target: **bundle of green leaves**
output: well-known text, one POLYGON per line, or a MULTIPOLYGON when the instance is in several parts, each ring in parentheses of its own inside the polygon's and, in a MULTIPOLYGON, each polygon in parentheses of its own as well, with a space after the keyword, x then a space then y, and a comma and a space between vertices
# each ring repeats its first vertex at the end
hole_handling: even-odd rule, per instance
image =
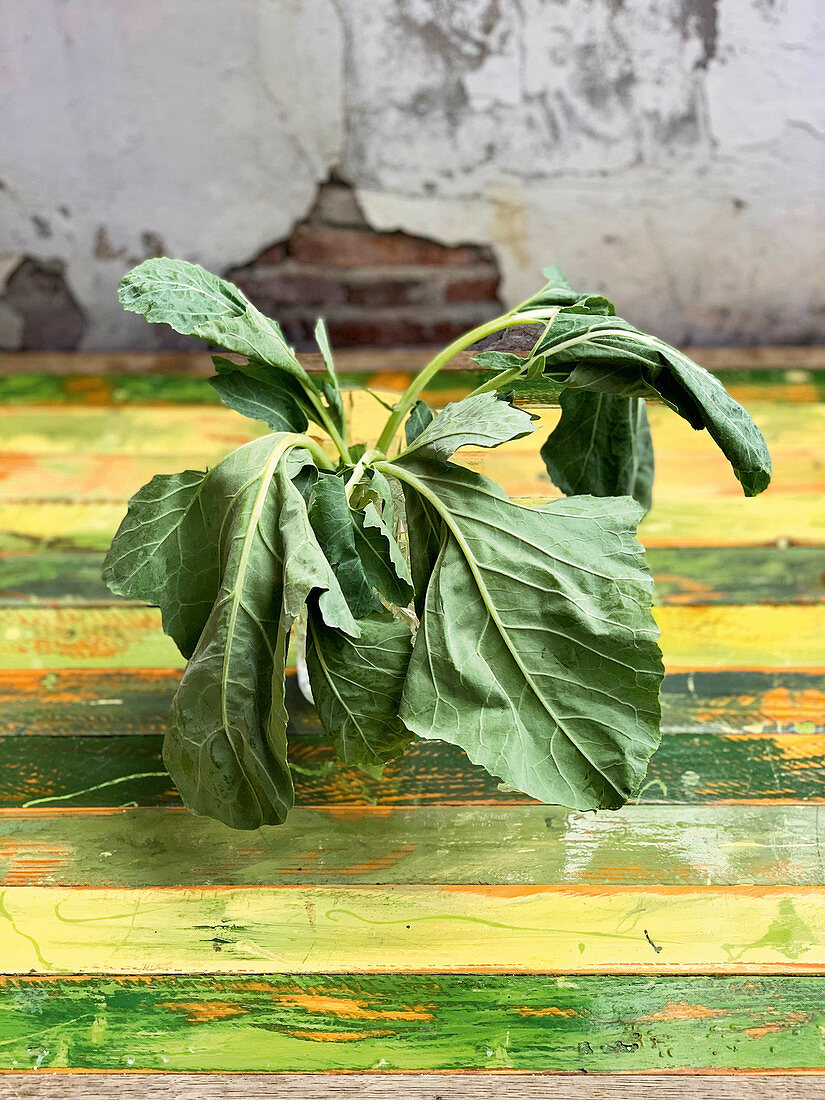
POLYGON ((617 317, 607 298, 574 292, 556 267, 545 270, 547 283, 536 295, 449 345, 420 372, 394 406, 374 447, 352 442, 324 323, 315 332, 326 370, 313 376, 305 370, 277 324, 260 313, 236 287, 193 264, 163 258, 144 261, 121 281, 122 306, 236 354, 236 361, 216 356, 212 383, 225 405, 269 426, 271 433, 238 448, 212 469, 157 475, 133 497, 105 561, 104 577, 112 592, 160 606, 164 628, 188 660, 169 718, 163 758, 188 808, 244 830, 283 822, 294 800, 288 750, 285 681, 290 635, 326 734, 343 763, 378 770, 416 738, 447 740, 508 785, 537 799, 579 809, 618 808, 637 791, 660 738, 658 693, 663 670, 651 608, 652 582, 635 530, 651 501, 653 458, 645 401, 661 400, 697 429, 706 429, 729 461, 747 496, 760 493, 770 481, 770 459, 760 431, 718 380, 674 348, 617 317), (506 396, 511 385, 522 379, 548 379, 560 388, 561 418, 540 451, 548 473, 566 496, 535 508, 516 503, 491 479, 449 461, 462 446, 491 448, 533 432, 534 420, 506 396), (470 395, 434 414, 418 395, 456 352, 506 328, 540 324, 540 335, 527 355, 486 350, 475 357, 488 379, 470 395), (396 444, 403 425, 407 445, 396 444))

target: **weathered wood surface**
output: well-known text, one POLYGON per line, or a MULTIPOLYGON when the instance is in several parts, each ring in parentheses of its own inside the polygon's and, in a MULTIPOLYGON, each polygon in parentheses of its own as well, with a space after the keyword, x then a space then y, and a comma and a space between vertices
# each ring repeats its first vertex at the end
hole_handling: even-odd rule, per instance
MULTIPOLYGON (((411 1100, 499 1100, 504 1095, 513 1100, 681 1100, 687 1091, 682 1076, 632 1075, 575 1074, 558 1076, 524 1073, 432 1073, 282 1074, 271 1076, 236 1073, 142 1075, 135 1073, 97 1075, 74 1071, 67 1074, 50 1071, 0 1077, 0 1098, 13 1100, 144 1100, 148 1093, 156 1100, 224 1100, 239 1093, 250 1100, 352 1100, 386 1100, 402 1096, 411 1100)), ((794 1071, 793 1077, 780 1070, 773 1073, 730 1070, 714 1075, 690 1075, 689 1092, 694 1100, 809 1100, 825 1096, 825 1084, 805 1071, 794 1071)))
MULTIPOLYGON (((172 351, 150 352, 75 352, 30 351, 5 354, 0 361, 0 374, 24 376, 28 374, 77 375, 107 376, 115 375, 208 377, 214 370, 209 353, 201 351, 190 352, 172 351)), ((817 370, 825 368, 825 347, 813 345, 765 345, 752 347, 710 346, 684 346, 683 351, 710 371, 753 370, 777 371, 794 370, 817 370)), ((363 373, 377 371, 400 373, 419 370, 439 348, 411 347, 410 348, 342 349, 336 352, 336 363, 341 372, 363 373)), ((311 369, 322 370, 320 356, 314 353, 301 353, 301 359, 311 369)), ((470 361, 467 352, 456 358, 459 364, 470 361)))
POLYGON ((537 885, 559 881, 569 885, 818 886, 825 876, 825 851, 816 839, 825 821, 823 805, 629 805, 611 815, 596 815, 537 805, 297 808, 282 827, 266 827, 245 837, 210 819, 194 819, 182 809, 85 809, 66 812, 57 805, 0 813, 0 881, 9 886, 124 888, 157 886, 306 885, 325 882, 346 885, 537 885))
MULTIPOLYGON (((658 604, 741 604, 759 603, 780 604, 825 602, 825 549, 818 547, 767 547, 651 548, 647 553, 648 563, 655 580, 655 599, 658 604)), ((69 604, 92 606, 124 602, 108 591, 101 578, 103 553, 52 549, 41 547, 24 552, 0 554, 0 607, 33 605, 58 606, 69 604)))
MULTIPOLYGON (((63 669, 55 670, 25 669, 0 671, 0 736, 28 735, 59 736, 154 734, 163 733, 167 712, 180 678, 180 670, 146 669, 63 669)), ((661 688, 662 728, 666 733, 771 735, 801 733, 807 737, 825 732, 825 673, 818 671, 733 669, 668 673, 661 688)), ((293 729, 303 743, 315 745, 320 739, 315 713, 299 693, 291 676, 287 679, 287 696, 293 729)))
POLYGON ((821 974, 825 968, 825 889, 799 886, 525 885, 352 886, 316 884, 309 886, 91 888, 10 886, 0 891, 0 916, 9 924, 3 948, 3 971, 8 974, 257 974, 274 967, 293 974, 361 973, 636 974, 821 974))
MULTIPOLYGON (((185 663, 171 639, 162 632, 159 610, 139 605, 115 604, 111 606, 0 607, 0 667, 8 669, 42 668, 47 669, 114 667, 169 669, 183 667, 185 663)), ((672 671, 707 668, 825 668, 825 603, 806 605, 682 605, 658 606, 653 613, 662 634, 660 641, 666 668, 672 671)))
MULTIPOLYGON (((581 1096, 582 1079, 485 1076, 496 1069, 574 1073, 822 1072, 825 990, 825 858, 819 838, 825 793, 825 522, 825 376, 806 372, 821 350, 699 355, 751 409, 771 444, 778 476, 767 495, 747 502, 711 442, 662 408, 651 409, 659 469, 655 509, 641 530, 658 584, 657 611, 669 670, 662 693, 664 739, 637 801, 617 813, 594 815, 541 806, 499 785, 452 746, 425 742, 388 767, 383 781, 337 766, 310 710, 290 692, 298 807, 286 827, 242 835, 184 812, 162 765, 160 740, 182 661, 159 631, 156 611, 110 598, 99 582, 99 562, 131 491, 156 472, 211 463, 259 429, 215 405, 206 357, 168 356, 170 378, 129 375, 146 357, 81 358, 71 379, 43 374, 65 359, 29 358, 27 375, 0 379, 0 706, 0 972, 0 1069, 38 1070, 38 1077, 4 1076, 0 1088, 46 1084, 42 1071, 98 1069, 123 1089, 134 1071, 381 1071, 387 1077, 324 1077, 322 1096, 334 1087, 425 1096, 473 1096, 488 1081, 501 1091, 581 1096), (393 1077, 403 1070, 465 1070, 455 1078, 393 1077), (759 357, 787 369, 759 375, 759 357), (115 377, 78 377, 102 366, 115 377)), ((468 453, 464 458, 528 500, 552 493, 536 461, 536 438, 500 454, 468 453)), ((416 365, 405 352, 343 364, 391 398, 407 381, 386 367, 416 365)), ((347 395, 359 423, 371 433, 382 410, 368 395, 347 395)), ((437 402, 459 397, 472 374, 445 377, 437 402)), ((610 1077, 610 1095, 636 1095, 633 1078, 610 1077)), ((61 1072, 49 1082, 64 1096, 82 1079, 61 1072)), ((213 1079, 221 1096, 248 1086, 245 1078, 213 1079)), ((535 408, 549 393, 525 387, 520 399, 535 408)), ((672 1081, 641 1077, 648 1096, 672 1081)), ((732 1081, 713 1078, 714 1095, 731 1095, 732 1081)), ((694 1076, 689 1086, 701 1098, 707 1086, 694 1076)), ((208 1076, 192 1095, 210 1096, 208 1076)))
MULTIPOLYGON (((819 1068, 825 986, 821 977, 624 977, 610 980, 598 977, 362 975, 297 977, 267 971, 255 977, 170 976, 159 979, 83 976, 5 978, 0 987, 0 1002, 7 1041, 0 1049, 0 1062, 5 1068, 141 1070, 250 1070, 290 1072, 333 1068, 337 1071, 457 1070, 461 1071, 672 1072, 693 1067, 697 1050, 712 1050, 717 1069, 800 1070, 819 1068)), ((520 1083, 512 1078, 506 1080, 506 1095, 520 1083)), ((402 1078, 394 1095, 406 1095, 402 1078)), ((681 1097, 694 1085, 683 1080, 681 1097)), ((444 1095, 439 1084, 430 1096, 444 1095)))

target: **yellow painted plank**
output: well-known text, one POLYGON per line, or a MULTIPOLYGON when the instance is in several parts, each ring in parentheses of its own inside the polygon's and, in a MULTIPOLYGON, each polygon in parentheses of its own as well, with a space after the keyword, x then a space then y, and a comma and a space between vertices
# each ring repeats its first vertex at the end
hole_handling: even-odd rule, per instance
POLYGON ((783 668, 813 668, 825 666, 825 604, 798 608, 803 614, 796 615, 796 606, 748 605, 730 607, 706 606, 661 606, 653 610, 662 634, 660 641, 667 668, 783 668))
MULTIPOLYGON (((714 668, 825 668, 825 604, 795 605, 740 605, 664 606, 653 609, 662 634, 660 641, 667 670, 714 668)), ((0 668, 180 668, 185 663, 171 640, 162 633, 159 610, 147 607, 114 605, 87 607, 0 607, 0 668)))
POLYGON ((0 893, 0 923, 5 925, 0 948, 0 973, 256 973, 276 968, 287 973, 391 972, 730 973, 811 973, 825 970, 825 887, 516 887, 504 886, 284 887, 107 889, 11 887, 0 893))
MULTIPOLYGON (((0 500, 34 499, 124 500, 155 473, 216 464, 227 452, 261 433, 262 427, 220 406, 180 406, 70 407, 11 406, 0 411, 0 500)), ((650 415, 657 460, 656 500, 739 500, 742 492, 730 468, 706 432, 696 432, 668 409, 652 406, 650 415)), ((795 405, 765 401, 752 403, 751 410, 764 431, 773 456, 776 474, 769 494, 815 494, 825 489, 825 477, 819 458, 825 431, 825 404, 795 405)), ((537 451, 558 418, 558 409, 546 410, 533 435, 490 451, 461 451, 460 460, 501 482, 512 496, 555 494, 537 451)), ((354 439, 375 440, 387 413, 369 394, 356 391, 345 396, 352 413, 354 439)))

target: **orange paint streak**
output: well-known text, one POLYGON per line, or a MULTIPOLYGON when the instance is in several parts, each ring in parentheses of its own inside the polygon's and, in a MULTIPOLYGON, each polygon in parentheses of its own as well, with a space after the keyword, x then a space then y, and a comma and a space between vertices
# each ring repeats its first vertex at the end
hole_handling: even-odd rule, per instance
POLYGON ((432 1013, 423 1006, 418 1006, 404 1010, 384 1010, 368 1008, 366 1001, 350 998, 342 998, 318 994, 299 994, 281 999, 280 1003, 287 1007, 301 1008, 311 1012, 360 1019, 383 1020, 425 1020, 432 1019, 432 1013))
POLYGON ((310 1031, 287 1029, 286 1033, 295 1038, 305 1040, 317 1042, 358 1042, 366 1039, 390 1036, 395 1034, 390 1030, 346 1031, 310 1031))
POLYGON ((227 1018, 247 1013, 246 1009, 236 1003, 221 1001, 203 1001, 201 1002, 161 1002, 160 1007, 185 1014, 190 1022, 198 1023, 227 1018))
POLYGON ((702 1004, 691 1005, 684 1001, 667 1005, 660 1011, 640 1017, 640 1020, 650 1021, 657 1020, 669 1020, 698 1019, 725 1015, 725 1009, 714 1010, 702 1004))
POLYGON ((515 1008, 516 1013, 523 1017, 578 1017, 582 1014, 572 1008, 562 1009, 555 1006, 549 1006, 537 1009, 521 1006, 515 1008))

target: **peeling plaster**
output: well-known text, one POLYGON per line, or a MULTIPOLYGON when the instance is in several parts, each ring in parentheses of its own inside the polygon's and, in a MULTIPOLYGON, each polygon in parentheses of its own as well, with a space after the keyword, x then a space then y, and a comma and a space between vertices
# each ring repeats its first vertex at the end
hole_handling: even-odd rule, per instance
POLYGON ((500 0, 244 0, 205 7, 197 0, 85 3, 81 0, 31 0, 6 12, 0 37, 0 145, 6 153, 0 173, 0 252, 63 261, 71 291, 85 314, 84 347, 154 347, 160 332, 118 309, 115 285, 130 263, 163 249, 221 270, 247 263, 267 241, 283 239, 312 206, 319 182, 335 167, 355 186, 371 224, 444 240, 491 243, 501 264, 505 299, 524 297, 547 262, 562 262, 577 285, 611 290, 624 314, 674 340, 761 342, 825 339, 822 257, 825 148, 825 8, 819 0, 500 0))

